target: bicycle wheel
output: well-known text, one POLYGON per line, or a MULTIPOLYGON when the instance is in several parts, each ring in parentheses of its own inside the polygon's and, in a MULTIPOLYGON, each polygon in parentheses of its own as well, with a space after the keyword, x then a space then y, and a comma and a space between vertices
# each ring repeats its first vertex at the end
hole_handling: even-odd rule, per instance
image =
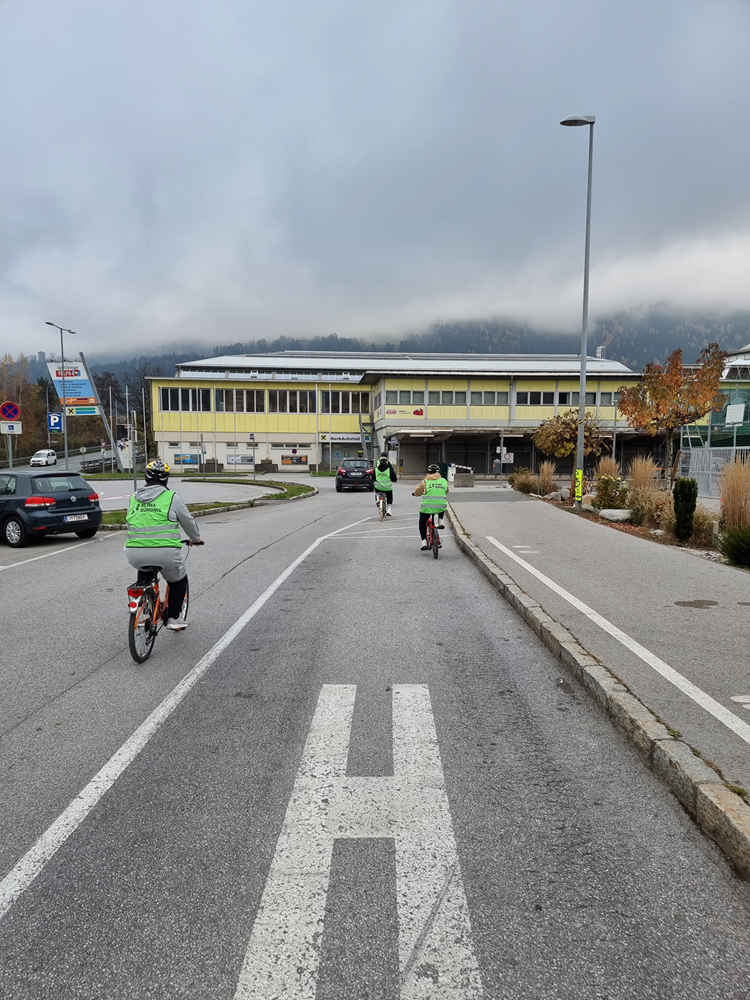
POLYGON ((138 663, 146 662, 152 651, 156 634, 153 628, 154 604, 154 598, 152 592, 146 591, 143 596, 136 611, 131 613, 129 617, 129 646, 132 658, 138 663))
POLYGON ((386 516, 386 503, 385 498, 381 497, 380 496, 378 504, 379 508, 379 513, 380 521, 384 520, 386 516))

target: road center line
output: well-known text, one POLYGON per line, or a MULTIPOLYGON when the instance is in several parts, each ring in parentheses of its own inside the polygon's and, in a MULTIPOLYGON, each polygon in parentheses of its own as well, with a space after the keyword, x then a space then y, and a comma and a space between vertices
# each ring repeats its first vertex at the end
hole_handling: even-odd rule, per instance
POLYGON ((276 579, 236 621, 117 751, 0 882, 0 920, 43 870, 47 864, 111 787, 210 667, 295 570, 323 541, 362 523, 366 518, 318 538, 279 575, 276 579))
POLYGON ((437 995, 444 1000, 479 1000, 484 994, 473 944, 468 906, 462 881, 431 704, 427 685, 393 685, 393 777, 346 777, 346 771, 356 691, 355 685, 326 685, 322 687, 238 981, 235 1000, 267 1000, 278 997, 315 1000, 334 840, 357 838, 395 838, 400 1000, 426 1000, 437 995))
POLYGON ((650 651, 552 580, 493 537, 486 536, 488 541, 516 562, 632 652, 653 669, 750 745, 750 726, 650 651))

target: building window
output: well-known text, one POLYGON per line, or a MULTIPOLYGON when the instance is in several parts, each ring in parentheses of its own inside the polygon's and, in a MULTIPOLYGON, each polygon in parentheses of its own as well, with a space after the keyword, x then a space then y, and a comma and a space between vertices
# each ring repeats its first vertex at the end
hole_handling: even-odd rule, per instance
POLYGON ((331 391, 321 391, 321 412, 337 414, 362 413, 369 413, 370 401, 370 392, 331 391))
POLYGON ((180 443, 178 442, 168 442, 167 445, 171 448, 178 448, 180 447, 180 443))
POLYGON ((424 391, 412 391, 412 405, 420 405, 424 403, 424 391))
POLYGON ((585 392, 585 405, 596 405, 596 392, 585 392))
POLYGON ((546 391, 542 393, 542 405, 554 405, 554 391, 546 391))
POLYGON ((441 401, 440 397, 441 395, 439 391, 428 391, 428 400, 429 404, 435 405, 439 405, 441 401))
POLYGON ((160 397, 161 411, 204 412, 211 412, 211 389, 179 388, 161 388, 160 397))
POLYGON ((379 392, 374 396, 374 407, 376 410, 380 408, 381 404, 382 394, 383 393, 379 392))
POLYGON ((411 405, 411 392, 402 390, 399 393, 399 405, 411 405))
POLYGON ((453 406, 453 391, 443 391, 441 394, 441 404, 444 406, 453 406))
MULTIPOLYGON (((470 401, 471 405, 482 405, 483 398, 482 397, 482 392, 476 391, 472 391, 470 395, 470 401)), ((494 394, 484 393, 485 397, 494 394)))
POLYGON ((509 396, 507 391, 500 391, 496 393, 496 405, 508 405, 508 400, 509 396))
POLYGON ((600 392, 600 406, 612 406, 612 392, 600 392))
POLYGON ((394 390, 386 390, 386 404, 398 404, 398 392, 394 390))
POLYGON ((483 395, 483 401, 484 405, 495 406, 495 392, 491 391, 485 391, 483 395))
POLYGON ((567 391, 562 391, 558 393, 558 404, 564 406, 569 405, 570 401, 570 393, 567 391))
POLYGON ((457 391, 454 395, 454 405, 459 406, 466 406, 467 393, 464 391, 457 391))
POLYGON ((526 391, 518 391, 516 395, 516 399, 517 405, 528 405, 528 399, 529 393, 526 391))
POLYGON ((530 405, 536 406, 541 405, 541 392, 537 391, 531 391, 529 395, 529 399, 530 405))

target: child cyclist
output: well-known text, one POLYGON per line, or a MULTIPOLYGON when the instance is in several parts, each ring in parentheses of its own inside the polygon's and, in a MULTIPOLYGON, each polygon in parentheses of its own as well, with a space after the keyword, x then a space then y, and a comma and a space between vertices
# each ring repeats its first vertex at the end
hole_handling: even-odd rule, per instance
POLYGON ((392 517, 393 491, 392 486, 397 480, 397 476, 390 462, 389 462, 387 453, 383 451, 375 467, 375 488, 378 494, 383 494, 386 498, 386 516, 392 517))
POLYGON ((420 509, 419 530, 421 541, 421 549, 425 551, 428 547, 426 536, 426 530, 427 520, 430 515, 434 515, 438 518, 437 527, 444 528, 443 515, 447 507, 447 501, 448 485, 446 480, 441 476, 439 466, 432 463, 428 468, 428 475, 420 482, 413 494, 422 498, 420 509))

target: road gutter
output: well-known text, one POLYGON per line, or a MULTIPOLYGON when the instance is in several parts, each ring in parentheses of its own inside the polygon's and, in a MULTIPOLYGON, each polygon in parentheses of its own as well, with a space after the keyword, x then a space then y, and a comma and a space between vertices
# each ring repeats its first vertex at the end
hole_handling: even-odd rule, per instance
POLYGON ((446 513, 459 548, 466 554, 551 651, 583 686, 646 760, 653 772, 677 798, 703 832, 718 844, 744 878, 750 880, 750 807, 684 741, 674 738, 666 727, 627 687, 616 675, 583 647, 566 627, 554 619, 505 572, 501 569, 472 541, 449 503, 446 513))

